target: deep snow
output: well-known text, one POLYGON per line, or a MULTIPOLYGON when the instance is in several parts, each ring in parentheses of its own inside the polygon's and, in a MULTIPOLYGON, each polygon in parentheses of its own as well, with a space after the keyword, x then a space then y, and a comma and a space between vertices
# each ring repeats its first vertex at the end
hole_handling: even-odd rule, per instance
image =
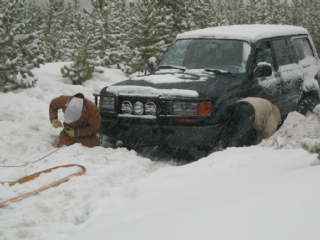
MULTIPOLYGON (((310 163, 316 159, 316 155, 310 154, 301 148, 301 142, 304 138, 315 139, 319 138, 319 122, 313 114, 305 117, 295 112, 291 113, 281 128, 269 139, 257 146, 229 149, 217 152, 190 164, 179 166, 169 159, 153 161, 125 148, 116 149, 99 147, 87 148, 77 144, 59 149, 47 157, 41 158, 54 151, 60 129, 52 128, 48 118, 48 107, 51 99, 62 94, 74 94, 81 91, 88 98, 93 100, 92 93, 97 93, 104 86, 126 79, 119 71, 106 69, 104 74, 95 74, 93 79, 80 86, 75 86, 67 79, 61 78, 60 69, 64 63, 45 64, 32 72, 39 78, 35 88, 0 94, 0 165, 7 166, 28 165, 23 167, 0 167, 0 181, 16 180, 30 174, 55 166, 75 163, 87 168, 86 174, 27 198, 0 208, 0 240, 25 239, 85 239, 133 240, 138 239, 184 240, 205 239, 319 239, 320 233, 320 193, 319 189, 320 173, 320 166, 311 167, 310 163)), ((69 169, 59 169, 51 173, 44 174, 32 182, 10 186, 0 184, 0 202, 15 196, 33 190, 78 170, 74 167, 69 169)), ((63 120, 61 112, 58 119, 63 120)))

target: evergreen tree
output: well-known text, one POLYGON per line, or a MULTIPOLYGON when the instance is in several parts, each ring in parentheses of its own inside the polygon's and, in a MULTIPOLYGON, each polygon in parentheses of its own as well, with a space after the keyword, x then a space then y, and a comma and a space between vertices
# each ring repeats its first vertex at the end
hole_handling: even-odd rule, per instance
POLYGON ((92 19, 89 13, 85 9, 82 15, 79 11, 77 15, 81 15, 80 22, 77 29, 70 36, 72 37, 73 47, 71 58, 73 62, 70 66, 64 66, 61 70, 63 77, 67 77, 71 79, 71 80, 74 85, 78 85, 92 78, 92 74, 94 70, 95 61, 98 55, 97 51, 95 50, 97 43, 94 39, 93 30, 92 19))
POLYGON ((63 21, 64 5, 64 0, 48 0, 45 5, 43 12, 44 20, 41 26, 42 34, 41 38, 46 44, 46 50, 45 57, 48 62, 54 62, 64 60, 66 59, 64 57, 65 51, 64 52, 66 41, 63 30, 64 23, 63 21))
POLYGON ((132 49, 130 46, 131 37, 130 36, 131 29, 132 24, 131 17, 134 14, 130 11, 132 10, 126 0, 120 0, 121 4, 120 2, 118 9, 120 15, 119 19, 119 23, 116 25, 119 27, 120 33, 119 42, 120 40, 119 48, 121 52, 121 56, 120 57, 121 61, 118 65, 119 68, 125 73, 129 73, 131 70, 130 64, 132 56, 132 49))
POLYGON ((201 29, 216 26, 216 13, 215 4, 213 0, 195 0, 194 3, 194 8, 195 10, 193 19, 196 26, 196 28, 201 29))
POLYGON ((297 26, 301 25, 303 16, 301 13, 303 12, 303 9, 300 0, 292 0, 292 2, 289 6, 290 9, 289 10, 288 18, 287 20, 288 24, 296 25, 297 26))
POLYGON ((228 13, 227 9, 227 5, 225 1, 223 0, 217 0, 216 3, 215 16, 216 14, 216 26, 219 26, 230 25, 229 20, 227 17, 228 13))
POLYGON ((25 10, 25 19, 30 19, 28 20, 27 31, 30 32, 36 32, 41 30, 40 27, 44 18, 42 10, 38 3, 37 4, 35 0, 33 0, 24 4, 25 10))
POLYGON ((264 17, 262 21, 262 23, 269 24, 286 24, 286 21, 288 18, 287 10, 288 8, 287 2, 284 2, 280 0, 268 0, 268 2, 263 3, 261 9, 265 11, 263 15, 264 17))
POLYGON ((111 47, 107 50, 107 54, 109 63, 109 67, 117 68, 122 70, 124 72, 128 72, 130 67, 128 66, 130 58, 131 52, 130 48, 127 46, 128 40, 128 34, 127 30, 128 20, 128 10, 127 5, 125 0, 115 0, 107 5, 111 8, 110 19, 110 31, 112 35, 114 40, 114 44, 110 45, 111 47))
POLYGON ((168 47, 174 40, 176 36, 172 33, 173 25, 174 25, 172 11, 167 7, 159 7, 161 8, 157 9, 157 13, 158 17, 156 19, 157 21, 155 26, 156 32, 157 30, 155 42, 158 42, 159 50, 161 52, 160 54, 166 51, 168 47))
POLYGON ((226 20, 224 25, 231 25, 235 24, 237 15, 235 11, 237 11, 236 6, 237 3, 232 0, 228 1, 223 1, 223 15, 226 20))
POLYGON ((244 2, 246 0, 239 0, 238 4, 237 9, 238 10, 236 14, 237 14, 237 18, 236 19, 235 24, 245 24, 247 23, 246 16, 247 18, 246 6, 244 2))
MULTIPOLYGON (((84 19, 90 22, 90 33, 93 38, 90 42, 95 46, 95 53, 98 58, 87 56, 90 62, 94 59, 95 64, 112 68, 118 68, 127 73, 139 70, 146 71, 146 63, 150 55, 159 58, 173 40, 177 34, 190 30, 222 25, 239 24, 254 24, 258 23, 273 24, 289 24, 302 26, 308 29, 315 42, 316 48, 320 53, 320 0, 314 0, 305 1, 299 0, 178 0, 174 1, 168 0, 138 0, 129 3, 125 0, 91 0, 93 7, 93 11, 90 19, 79 13, 80 1, 76 0, 69 1, 59 0, 47 0, 46 4, 40 7, 35 0, 24 1, 20 0, 0 0, 2 9, 7 8, 8 3, 24 2, 24 11, 16 18, 16 24, 20 23, 19 31, 25 34, 32 34, 41 30, 40 41, 35 37, 38 48, 42 49, 41 44, 45 44, 45 57, 49 62, 58 61, 76 61, 79 50, 79 32, 83 33, 84 19)), ((89 39, 84 38, 82 44, 89 39)))
POLYGON ((117 44, 119 44, 119 41, 117 41, 118 30, 114 25, 114 20, 112 16, 115 5, 112 1, 96 0, 91 0, 92 4, 94 8, 93 13, 93 17, 95 21, 95 31, 94 35, 95 41, 99 43, 98 45, 99 56, 102 67, 103 66, 115 68, 118 61, 118 55, 119 53, 117 49, 117 44))
POLYGON ((163 7, 165 6, 171 9, 171 10, 173 14, 174 31, 174 35, 187 31, 192 30, 196 28, 196 24, 193 21, 194 8, 193 7, 194 0, 178 0, 174 1, 168 0, 158 0, 159 6, 163 7))
POLYGON ((77 43, 74 40, 75 36, 75 32, 79 32, 82 29, 83 25, 83 18, 86 18, 85 17, 80 10, 80 4, 79 0, 73 0, 73 2, 69 2, 65 5, 64 10, 62 17, 62 22, 64 23, 62 26, 61 30, 63 38, 63 39, 60 40, 63 41, 62 51, 64 52, 64 53, 61 58, 62 61, 68 61, 73 60, 72 55, 77 47, 73 46, 77 43))
POLYGON ((320 27, 319 23, 320 23, 319 17, 320 11, 320 2, 317 0, 310 0, 308 1, 303 3, 304 10, 303 14, 302 25, 303 26, 308 29, 308 30, 310 34, 313 38, 316 45, 319 53, 320 47, 320 38, 319 40, 320 34, 320 27))
POLYGON ((20 88, 25 88, 34 86, 36 79, 28 80, 28 77, 35 77, 31 71, 34 67, 39 67, 45 60, 41 54, 42 49, 41 47, 41 43, 36 32, 28 32, 28 27, 29 19, 23 18, 27 16, 24 13, 24 1, 20 0, 0 0, 0 91, 7 91, 20 88))
POLYGON ((263 1, 259 0, 248 0, 247 3, 246 7, 247 13, 247 24, 259 24, 263 23, 264 16, 263 13, 261 6, 263 3, 263 1))
POLYGON ((147 64, 150 57, 155 57, 159 59, 167 48, 169 43, 171 43, 172 39, 171 31, 173 24, 172 18, 170 18, 170 10, 165 7, 159 7, 157 1, 144 0, 140 0, 135 7, 140 10, 136 12, 135 18, 132 19, 134 25, 133 32, 133 44, 135 47, 133 51, 133 59, 131 67, 132 67, 133 71, 141 71, 145 73, 147 72, 147 64))

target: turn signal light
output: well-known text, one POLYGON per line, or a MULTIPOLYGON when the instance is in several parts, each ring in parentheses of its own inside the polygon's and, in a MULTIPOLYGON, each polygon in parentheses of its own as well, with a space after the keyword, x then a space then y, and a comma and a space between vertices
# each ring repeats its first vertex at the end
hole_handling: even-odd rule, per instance
POLYGON ((210 115, 212 111, 212 103, 210 102, 201 102, 203 103, 198 103, 198 115, 210 115))

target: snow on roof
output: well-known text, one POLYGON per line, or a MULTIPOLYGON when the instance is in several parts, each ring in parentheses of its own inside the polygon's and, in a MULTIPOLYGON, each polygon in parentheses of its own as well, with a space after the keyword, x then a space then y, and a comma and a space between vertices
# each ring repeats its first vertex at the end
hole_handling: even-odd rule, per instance
POLYGON ((251 41, 255 41, 262 38, 267 38, 277 36, 282 36, 302 34, 308 34, 308 31, 304 28, 295 26, 287 25, 272 25, 255 24, 251 25, 237 25, 223 26, 189 31, 178 35, 176 39, 197 38, 206 38, 211 37, 220 38, 243 39, 251 41))

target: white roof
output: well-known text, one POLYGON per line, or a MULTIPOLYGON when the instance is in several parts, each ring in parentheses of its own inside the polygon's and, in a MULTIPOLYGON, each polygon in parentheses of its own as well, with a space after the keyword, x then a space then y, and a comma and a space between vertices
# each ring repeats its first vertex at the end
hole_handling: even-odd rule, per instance
POLYGON ((196 30, 183 33, 178 35, 176 39, 197 38, 208 38, 212 37, 217 38, 243 39, 251 41, 255 41, 262 38, 267 38, 277 36, 283 36, 301 34, 308 34, 308 31, 304 28, 295 26, 285 25, 270 25, 255 24, 251 25, 236 25, 224 26, 202 29, 196 30))

